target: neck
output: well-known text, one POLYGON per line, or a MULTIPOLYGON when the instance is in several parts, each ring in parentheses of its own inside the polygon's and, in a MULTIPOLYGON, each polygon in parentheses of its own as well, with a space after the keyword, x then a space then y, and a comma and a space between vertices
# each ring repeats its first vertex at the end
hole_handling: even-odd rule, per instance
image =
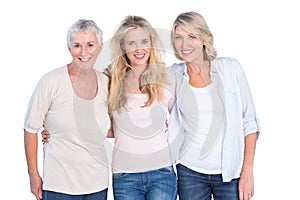
POLYGON ((146 65, 140 65, 138 66, 132 67, 131 70, 133 78, 139 78, 146 68, 146 65))
POLYGON ((210 61, 204 61, 200 62, 197 62, 199 63, 193 62, 187 62, 186 64, 188 68, 188 70, 199 73, 203 74, 210 73, 210 61))
POLYGON ((73 63, 68 64, 68 70, 71 75, 80 75, 87 76, 93 73, 94 73, 94 72, 93 68, 85 69, 81 68, 81 67, 76 65, 76 64, 72 62, 73 63))
POLYGON ((187 72, 189 76, 189 84, 195 87, 197 87, 201 88, 207 86, 210 82, 211 84, 210 69, 210 62, 208 61, 206 61, 201 64, 189 63, 187 63, 187 72))

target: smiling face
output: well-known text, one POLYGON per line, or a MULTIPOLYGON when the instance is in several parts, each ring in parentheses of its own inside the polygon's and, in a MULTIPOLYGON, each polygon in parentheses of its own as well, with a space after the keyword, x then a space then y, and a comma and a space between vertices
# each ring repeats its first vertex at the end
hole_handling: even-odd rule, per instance
POLYGON ((130 65, 133 67, 140 66, 146 66, 149 59, 151 50, 151 40, 149 35, 143 28, 137 27, 139 28, 135 28, 128 31, 124 38, 123 49, 124 50, 125 50, 127 56, 130 61, 130 65))
POLYGON ((71 45, 69 48, 69 50, 73 59, 72 63, 77 67, 81 69, 86 70, 93 68, 93 66, 101 50, 103 44, 99 44, 97 36, 95 32, 86 32, 88 33, 82 32, 80 32, 75 34, 71 41, 71 45))
POLYGON ((199 59, 203 59, 203 48, 204 42, 195 35, 186 31, 182 26, 178 25, 175 30, 174 45, 176 50, 183 61, 188 62, 194 63, 199 61, 199 59))

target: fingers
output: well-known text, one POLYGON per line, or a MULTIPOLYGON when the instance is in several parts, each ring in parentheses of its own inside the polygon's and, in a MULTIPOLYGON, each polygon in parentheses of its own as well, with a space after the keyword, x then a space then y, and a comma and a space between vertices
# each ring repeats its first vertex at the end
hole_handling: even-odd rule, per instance
POLYGON ((110 138, 114 138, 114 133, 112 129, 110 129, 109 131, 108 129, 107 136, 105 137, 110 138))
POLYGON ((50 134, 47 130, 43 130, 41 133, 42 141, 43 143, 47 143, 49 138, 50 138, 50 134))
POLYGON ((253 197, 254 191, 254 189, 253 174, 251 170, 250 172, 244 171, 241 176, 239 182, 239 199, 242 200, 247 200, 253 197))
POLYGON ((48 138, 43 138, 42 141, 43 143, 47 143, 48 142, 48 138))
POLYGON ((42 137, 45 138, 49 138, 50 136, 49 132, 48 131, 44 131, 44 129, 41 133, 42 137))
POLYGON ((39 190, 37 194, 35 194, 36 199, 38 200, 42 200, 42 190, 39 190))
POLYGON ((30 176, 30 185, 31 191, 35 196, 37 200, 41 200, 42 198, 42 181, 41 177, 37 174, 37 175, 30 176))
POLYGON ((42 190, 41 188, 38 192, 38 196, 41 200, 42 198, 42 190))
POLYGON ((46 130, 42 130, 41 134, 44 135, 42 134, 49 135, 49 132, 46 130))
POLYGON ((242 191, 239 195, 239 199, 242 200, 248 200, 252 198, 254 194, 250 192, 249 193, 245 192, 243 193, 242 191))
POLYGON ((239 192, 239 200, 244 200, 243 195, 244 193, 243 192, 239 192))
POLYGON ((247 199, 251 199, 252 198, 252 194, 247 193, 249 194, 245 193, 244 198, 246 200, 247 199))

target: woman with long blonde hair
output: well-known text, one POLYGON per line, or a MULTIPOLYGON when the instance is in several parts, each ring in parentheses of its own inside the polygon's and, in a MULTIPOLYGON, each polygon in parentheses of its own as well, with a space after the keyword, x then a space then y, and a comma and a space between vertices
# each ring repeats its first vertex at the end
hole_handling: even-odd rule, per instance
POLYGON ((168 142, 168 131, 167 127, 168 115, 174 105, 175 99, 174 91, 175 85, 174 77, 161 60, 158 48, 158 34, 148 21, 141 17, 137 16, 127 16, 121 23, 114 35, 111 41, 111 46, 113 58, 113 62, 110 67, 111 73, 111 80, 109 100, 109 109, 112 117, 115 142, 112 165, 114 199, 118 200, 131 199, 150 199, 171 200, 176 199, 177 191, 176 175, 173 168, 168 142))

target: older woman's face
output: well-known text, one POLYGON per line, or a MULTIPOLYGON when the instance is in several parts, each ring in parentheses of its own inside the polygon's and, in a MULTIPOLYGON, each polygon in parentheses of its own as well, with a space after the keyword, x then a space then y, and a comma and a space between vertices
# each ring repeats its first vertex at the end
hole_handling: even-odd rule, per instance
POLYGON ((129 30, 127 34, 125 35, 124 40, 123 49, 125 50, 126 54, 130 61, 130 65, 133 67, 142 65, 146 65, 150 56, 151 48, 151 42, 149 34, 142 28, 139 28, 141 27, 129 30))
POLYGON ((88 69, 92 68, 101 50, 103 44, 99 44, 97 36, 95 32, 87 32, 89 33, 80 32, 78 33, 76 33, 72 39, 72 43, 70 48, 69 46, 69 50, 73 58, 73 62, 76 66, 81 68, 82 69, 88 69))
POLYGON ((175 33, 174 44, 175 48, 177 51, 182 60, 186 61, 187 62, 193 62, 197 60, 201 57, 203 57, 203 41, 194 35, 188 32, 180 25, 178 25, 175 29, 175 33))

